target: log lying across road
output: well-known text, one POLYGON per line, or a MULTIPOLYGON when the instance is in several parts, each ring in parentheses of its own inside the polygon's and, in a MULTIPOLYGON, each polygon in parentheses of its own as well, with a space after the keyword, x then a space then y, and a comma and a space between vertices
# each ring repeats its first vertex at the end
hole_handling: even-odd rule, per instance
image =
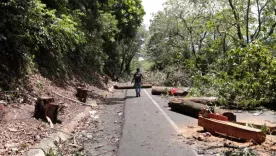
MULTIPOLYGON (((207 108, 207 106, 203 104, 194 102, 193 101, 185 100, 184 100, 180 98, 175 98, 171 100, 170 100, 168 104, 171 109, 171 110, 182 113, 188 115, 192 117, 198 118, 199 112, 202 110, 207 108)), ((236 119, 236 117, 230 115, 234 113, 228 113, 229 111, 221 109, 215 107, 213 110, 213 113, 223 114, 227 114, 226 115, 224 115, 228 117, 230 121, 235 121, 236 119)))
MULTIPOLYGON (((153 86, 152 89, 152 95, 156 95, 167 94, 171 95, 171 89, 172 91, 173 87, 165 87, 157 86, 153 86)), ((188 93, 189 88, 186 88, 182 89, 177 89, 175 93, 173 94, 176 96, 186 96, 188 93)))
POLYGON ((172 111, 180 112, 181 113, 197 118, 200 111, 206 108, 206 106, 202 104, 197 103, 190 101, 184 100, 180 100, 172 99, 174 100, 170 100, 168 104, 172 111))
POLYGON ((201 116, 199 116, 198 119, 198 125, 202 127, 208 131, 212 133, 216 133, 223 134, 223 135, 235 138, 244 139, 242 140, 252 141, 252 140, 259 144, 263 143, 265 141, 266 137, 266 136, 261 130, 249 127, 226 121, 222 121, 213 119, 205 118, 201 116))
MULTIPOLYGON (((114 89, 135 89, 134 84, 130 84, 132 85, 114 85, 114 89)), ((142 84, 141 88, 152 88, 152 84, 142 84)))

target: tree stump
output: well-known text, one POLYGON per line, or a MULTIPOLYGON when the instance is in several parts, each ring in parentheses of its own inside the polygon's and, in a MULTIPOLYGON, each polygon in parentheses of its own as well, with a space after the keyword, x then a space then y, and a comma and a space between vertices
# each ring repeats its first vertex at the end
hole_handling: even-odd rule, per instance
POLYGON ((54 102, 54 98, 52 97, 39 97, 36 102, 35 109, 34 117, 38 119, 43 119, 41 120, 47 121, 46 116, 48 116, 51 120, 54 124, 55 123, 57 122, 57 118, 59 105, 55 104, 54 102))
POLYGON ((88 94, 88 90, 84 88, 80 87, 77 88, 77 92, 76 96, 78 99, 80 101, 84 103, 86 103, 87 96, 88 94))
POLYGON ((104 80, 105 85, 107 85, 109 81, 109 79, 107 75, 106 77, 105 75, 104 80))

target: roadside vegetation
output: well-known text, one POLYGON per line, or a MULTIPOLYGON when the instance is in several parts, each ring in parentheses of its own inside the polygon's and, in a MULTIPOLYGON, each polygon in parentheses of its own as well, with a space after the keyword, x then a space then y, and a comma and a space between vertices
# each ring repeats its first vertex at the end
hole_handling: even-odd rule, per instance
POLYGON ((76 75, 90 80, 99 75, 106 74, 113 79, 119 78, 122 73, 129 72, 132 59, 142 43, 143 31, 144 27, 140 27, 145 13, 140 0, 65 0, 5 0, 0 2, 0 56, 1 60, 0 67, 0 86, 5 90, 14 89, 16 86, 24 84, 30 75, 38 73, 56 82, 62 84, 76 75))
POLYGON ((276 11, 275 8, 276 2, 269 0, 248 0, 244 1, 224 0, 214 0, 210 1, 200 0, 167 0, 164 10, 156 13, 149 29, 149 36, 146 47, 149 60, 154 63, 150 70, 154 72, 163 72, 166 80, 171 80, 171 85, 187 86, 192 87, 190 94, 192 96, 215 96, 219 98, 221 104, 230 106, 251 108, 275 102, 276 71, 275 44, 276 11))

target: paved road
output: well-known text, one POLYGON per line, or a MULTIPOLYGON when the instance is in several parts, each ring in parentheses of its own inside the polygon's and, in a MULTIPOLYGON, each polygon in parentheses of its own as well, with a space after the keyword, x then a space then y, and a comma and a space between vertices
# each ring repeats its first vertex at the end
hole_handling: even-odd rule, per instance
POLYGON ((192 148, 185 144, 179 139, 179 135, 181 132, 181 128, 185 126, 190 125, 196 124, 196 120, 192 118, 170 111, 167 106, 168 100, 163 98, 159 96, 155 96, 151 95, 151 89, 146 90, 142 90, 140 98, 135 97, 135 90, 128 90, 126 102, 125 107, 125 118, 122 137, 119 148, 118 155, 121 156, 195 156, 196 152, 192 148))

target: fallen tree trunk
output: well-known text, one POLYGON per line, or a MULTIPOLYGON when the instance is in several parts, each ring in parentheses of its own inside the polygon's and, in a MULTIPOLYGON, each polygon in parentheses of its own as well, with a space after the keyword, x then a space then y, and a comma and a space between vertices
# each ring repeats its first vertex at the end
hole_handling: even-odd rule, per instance
POLYGON ((237 138, 249 141, 253 140, 254 141, 259 144, 263 143, 265 141, 266 137, 266 136, 261 130, 249 127, 244 126, 230 122, 226 121, 222 121, 213 119, 205 118, 201 116, 199 116, 198 119, 198 125, 202 127, 206 130, 212 133, 217 133, 222 134, 229 137, 237 138))
MULTIPOLYGON (((175 89, 172 87, 167 87, 153 86, 152 89, 152 95, 160 95, 165 94, 165 95, 169 94, 167 95, 172 95, 172 89, 175 89)), ((178 96, 186 96, 188 93, 188 88, 183 88, 185 89, 177 89, 174 93, 173 95, 178 96)))
MULTIPOLYGON (((135 89, 134 84, 130 85, 114 85, 114 89, 135 89)), ((142 84, 141 88, 152 88, 152 84, 142 84)))
MULTIPOLYGON (((177 99, 170 100, 168 104, 171 109, 171 110, 182 113, 188 115, 192 117, 198 118, 199 112, 204 109, 209 108, 206 105, 202 104, 187 100, 179 100, 176 98, 177 99)), ((232 115, 234 113, 231 113, 226 110, 221 109, 217 108, 214 108, 213 113, 216 113, 224 115, 228 117, 229 119, 229 121, 236 121, 236 117, 232 115)))
POLYGON ((193 117, 197 118, 200 111, 206 108, 206 106, 202 104, 193 102, 192 101, 182 100, 174 100, 176 99, 169 101, 168 105, 169 105, 170 108, 171 106, 171 110, 174 111, 182 113, 190 116, 193 117))
POLYGON ((184 101, 186 100, 198 103, 211 105, 216 104, 218 104, 218 101, 216 97, 190 97, 186 98, 175 98, 175 100, 184 100, 184 101))
POLYGON ((165 94, 169 94, 169 93, 172 88, 173 87, 161 87, 153 86, 152 89, 151 93, 153 94, 151 95, 158 95, 165 94))

